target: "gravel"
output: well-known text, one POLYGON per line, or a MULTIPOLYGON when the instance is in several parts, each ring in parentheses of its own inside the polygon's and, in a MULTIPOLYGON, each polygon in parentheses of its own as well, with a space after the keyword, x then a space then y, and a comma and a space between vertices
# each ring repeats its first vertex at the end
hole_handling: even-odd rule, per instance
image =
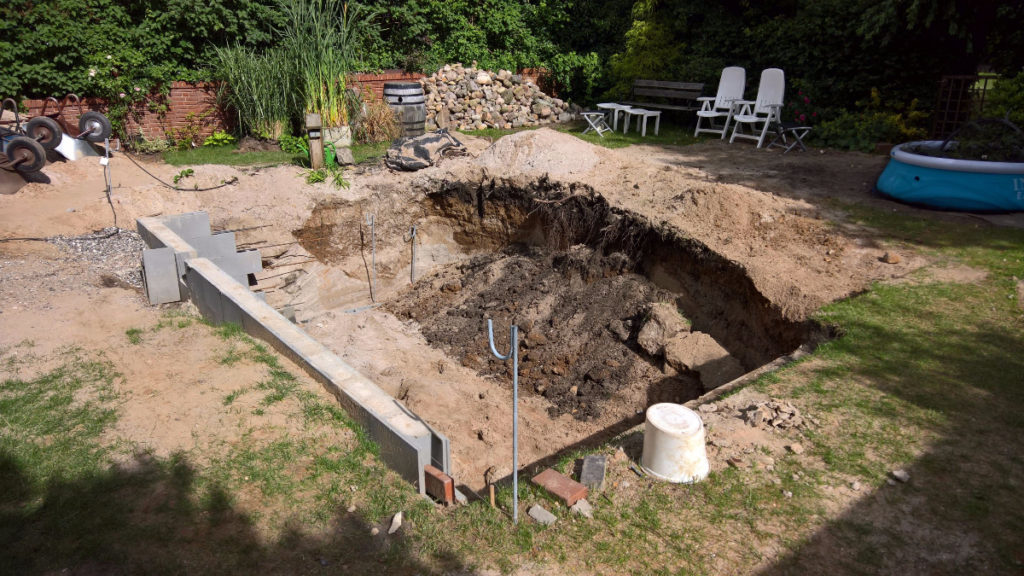
POLYGON ((137 232, 112 226, 91 234, 76 236, 56 236, 48 238, 48 242, 57 246, 75 261, 83 261, 100 274, 104 281, 116 284, 118 281, 135 289, 142 289, 141 264, 141 252, 146 246, 137 232))

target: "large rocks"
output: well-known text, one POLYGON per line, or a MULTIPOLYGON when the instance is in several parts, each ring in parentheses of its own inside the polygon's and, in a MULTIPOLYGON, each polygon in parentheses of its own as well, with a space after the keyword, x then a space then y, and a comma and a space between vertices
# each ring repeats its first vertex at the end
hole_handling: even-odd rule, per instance
POLYGON ((680 315, 674 304, 662 302, 651 304, 647 312, 647 319, 637 336, 637 343, 650 355, 656 357, 661 355, 666 342, 683 331, 689 331, 690 327, 689 321, 680 315))
POLYGON ((433 75, 422 80, 426 103, 426 126, 428 130, 447 128, 462 130, 475 130, 487 128, 507 129, 568 121, 574 117, 577 108, 561 100, 544 94, 536 85, 506 70, 500 70, 496 73, 476 68, 475 64, 466 68, 460 64, 446 65, 433 75))
POLYGON ((664 348, 665 362, 678 371, 690 370, 700 374, 702 384, 706 390, 714 389, 742 375, 744 371, 743 366, 709 335, 701 332, 685 332, 666 342, 664 348))

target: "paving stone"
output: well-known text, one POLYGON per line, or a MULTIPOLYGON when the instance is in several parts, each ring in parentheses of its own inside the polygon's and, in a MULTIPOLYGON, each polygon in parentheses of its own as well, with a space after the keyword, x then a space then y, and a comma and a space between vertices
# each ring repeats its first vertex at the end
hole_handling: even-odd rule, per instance
POLYGON ((528 511, 528 515, 540 524, 547 525, 552 525, 557 522, 557 518, 551 513, 538 504, 531 507, 528 511))
POLYGON ((157 305, 181 300, 178 271, 176 265, 174 249, 166 248, 146 249, 142 250, 142 260, 143 278, 145 291, 151 305, 157 305))
POLYGON ((533 478, 532 481, 563 501, 567 506, 571 506, 581 499, 586 497, 588 492, 587 486, 575 481, 551 468, 545 470, 533 478))
POLYGON ((604 455, 600 454, 593 454, 585 457, 583 461, 580 477, 580 482, 589 489, 593 491, 599 491, 603 490, 605 480, 606 466, 606 459, 604 455))
POLYGON ((580 499, 569 509, 576 514, 591 519, 593 518, 593 508, 586 499, 580 499))

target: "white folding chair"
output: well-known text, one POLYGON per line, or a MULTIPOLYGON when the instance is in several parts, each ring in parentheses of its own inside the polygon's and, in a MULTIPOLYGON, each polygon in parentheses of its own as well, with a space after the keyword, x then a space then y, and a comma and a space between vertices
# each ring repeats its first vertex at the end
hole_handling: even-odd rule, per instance
POLYGON ((603 133, 613 130, 608 125, 605 119, 605 112, 601 111, 584 111, 579 114, 587 121, 588 125, 581 134, 585 134, 591 131, 596 131, 603 139, 603 133))
POLYGON ((728 130, 733 113, 733 102, 742 100, 745 87, 745 70, 741 67, 727 67, 722 71, 717 93, 715 97, 701 97, 697 99, 701 104, 701 108, 697 113, 697 124, 694 134, 695 138, 700 132, 719 134, 723 140, 728 130), (724 125, 716 126, 715 119, 725 118, 724 125), (706 120, 706 125, 702 128, 702 123, 706 120))
POLYGON ((780 115, 783 102, 785 87, 785 79, 783 70, 776 68, 770 68, 763 71, 760 80, 756 102, 744 100, 733 102, 740 110, 733 115, 735 126, 729 143, 734 142, 736 138, 742 138, 754 140, 758 142, 757 148, 762 148, 770 125, 780 120, 780 115), (750 133, 744 133, 743 128, 750 128, 750 133))

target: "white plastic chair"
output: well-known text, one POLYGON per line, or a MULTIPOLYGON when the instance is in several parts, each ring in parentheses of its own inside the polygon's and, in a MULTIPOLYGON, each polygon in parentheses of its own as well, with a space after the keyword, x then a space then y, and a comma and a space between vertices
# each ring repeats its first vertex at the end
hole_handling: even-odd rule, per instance
POLYGON ((737 101, 733 104, 739 107, 739 111, 733 114, 735 125, 733 133, 730 139, 730 144, 737 138, 756 140, 759 148, 763 147, 765 139, 771 124, 780 120, 780 115, 783 102, 785 87, 784 71, 775 67, 763 70, 760 80, 756 101, 737 101), (751 134, 741 132, 744 127, 750 127, 751 134))
POLYGON ((697 113, 697 124, 694 134, 695 138, 701 132, 720 134, 723 140, 726 136, 733 113, 733 102, 742 100, 745 87, 745 70, 741 67, 727 67, 722 71, 717 93, 715 97, 701 97, 697 99, 701 104, 701 108, 697 113), (720 127, 715 125, 715 119, 725 117, 724 125, 720 127), (702 123, 707 120, 706 126, 702 128, 702 123))

